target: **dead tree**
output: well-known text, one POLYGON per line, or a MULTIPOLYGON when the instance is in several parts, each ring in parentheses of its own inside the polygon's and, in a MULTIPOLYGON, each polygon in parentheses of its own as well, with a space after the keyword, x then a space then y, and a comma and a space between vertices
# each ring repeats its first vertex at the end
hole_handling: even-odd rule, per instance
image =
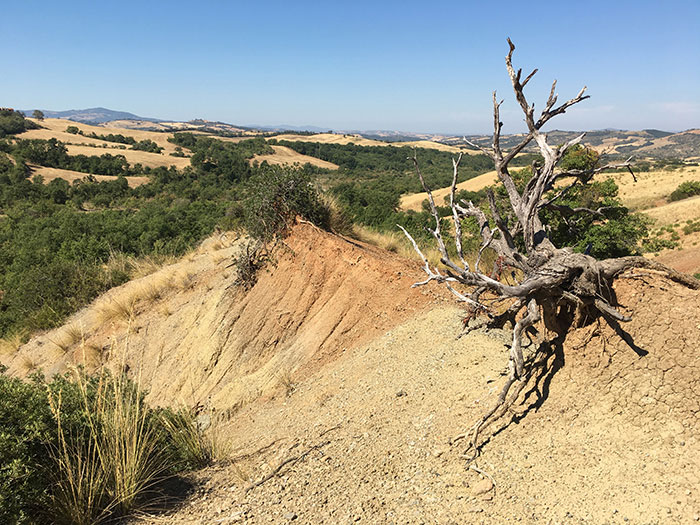
POLYGON ((672 279, 694 288, 700 285, 696 280, 639 256, 600 260, 567 247, 557 248, 549 239, 539 212, 548 208, 570 215, 591 213, 602 217, 601 210, 567 207, 560 201, 574 186, 589 183, 596 174, 609 169, 626 168, 631 172, 630 162, 603 165, 584 170, 562 170, 557 167, 567 150, 582 140, 585 133, 559 146, 551 146, 541 129, 548 121, 587 98, 584 88, 573 98, 557 106, 556 80, 552 85, 545 107, 536 119, 534 105, 528 102, 523 90, 537 70, 522 78, 520 69, 516 71, 512 65, 513 43, 508 39, 509 49, 506 65, 516 98, 524 114, 528 131, 517 145, 506 152, 501 145, 500 103, 493 92, 493 141, 490 149, 471 144, 493 159, 498 178, 506 191, 510 209, 505 215, 498 209, 493 191, 487 193, 489 214, 471 202, 456 201, 455 192, 461 155, 453 161, 453 176, 450 196, 455 258, 447 250, 441 228, 441 221, 431 192, 425 183, 416 158, 413 158, 417 174, 427 194, 435 227, 429 230, 438 246, 443 268, 432 267, 411 235, 399 225, 422 259, 427 279, 413 285, 418 286, 433 282, 444 283, 457 300, 466 304, 482 321, 480 326, 503 327, 510 321, 513 327, 508 364, 509 374, 496 403, 468 432, 457 438, 467 438, 474 457, 478 454, 479 432, 503 415, 525 386, 532 372, 532 363, 524 360, 521 341, 527 330, 542 320, 547 329, 561 336, 576 321, 585 317, 594 319, 600 316, 612 322, 625 322, 632 319, 616 309, 611 286, 614 279, 627 269, 641 267, 662 270, 672 279), (544 161, 532 165, 532 177, 520 192, 509 170, 510 162, 534 141, 544 161), (477 221, 481 244, 473 266, 468 263, 463 250, 462 221, 470 216, 477 221), (485 250, 494 250, 500 264, 510 267, 519 277, 514 285, 503 282, 494 274, 482 271, 480 263, 485 250), (508 306, 497 316, 485 303, 487 298, 491 306, 497 301, 508 306), (570 180, 567 184, 554 184, 563 179, 570 180))

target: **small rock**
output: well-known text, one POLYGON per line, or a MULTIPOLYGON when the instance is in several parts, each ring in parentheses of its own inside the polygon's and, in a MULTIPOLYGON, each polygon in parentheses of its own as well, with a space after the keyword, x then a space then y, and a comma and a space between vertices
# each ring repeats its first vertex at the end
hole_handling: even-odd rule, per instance
POLYGON ((436 457, 440 457, 444 452, 444 450, 440 449, 437 449, 433 450, 433 456, 436 457))
POLYGON ((407 395, 406 391, 402 389, 397 392, 396 393, 396 397, 403 397, 407 395))
POLYGON ((488 479, 486 478, 481 480, 472 487, 472 493, 474 496, 478 496, 489 493, 493 488, 493 483, 488 479))
POLYGON ((297 519, 297 514, 293 512, 288 512, 283 515, 284 519, 291 521, 297 519))

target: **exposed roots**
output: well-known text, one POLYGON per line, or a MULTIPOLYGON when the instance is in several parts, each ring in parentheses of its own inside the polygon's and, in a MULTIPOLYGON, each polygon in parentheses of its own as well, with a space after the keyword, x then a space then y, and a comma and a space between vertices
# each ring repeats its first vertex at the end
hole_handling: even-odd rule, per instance
POLYGON ((516 145, 506 151, 501 143, 500 101, 493 92, 493 141, 490 149, 477 147, 492 158, 499 181, 507 194, 508 206, 498 207, 493 191, 487 194, 488 210, 456 197, 459 164, 462 157, 454 158, 450 202, 454 249, 447 250, 441 214, 420 170, 416 154, 412 158, 419 181, 427 195, 434 227, 428 229, 441 255, 441 266, 432 267, 409 232, 399 225, 422 260, 427 279, 413 285, 420 286, 433 282, 445 285, 458 301, 467 305, 470 310, 465 320, 465 333, 480 327, 503 328, 509 321, 513 326, 508 365, 508 376, 495 405, 467 432, 451 440, 468 439, 471 461, 479 454, 481 433, 510 409, 531 378, 536 362, 523 359, 522 340, 542 319, 546 332, 553 332, 560 344, 570 328, 603 318, 620 334, 624 333, 618 323, 630 321, 631 317, 618 310, 612 283, 628 269, 642 269, 661 272, 673 281, 694 289, 700 288, 700 281, 642 257, 635 256, 598 260, 586 253, 577 253, 571 248, 555 246, 548 236, 548 230, 542 210, 554 209, 568 217, 587 213, 604 220, 603 209, 571 208, 563 204, 562 197, 575 187, 586 185, 598 174, 610 169, 630 168, 630 159, 622 163, 601 165, 595 162, 583 169, 572 169, 561 164, 567 151, 581 142, 583 134, 561 145, 551 146, 542 128, 548 121, 586 99, 584 86, 574 98, 558 104, 555 81, 539 118, 524 93, 524 88, 537 70, 522 79, 522 70, 513 68, 512 59, 515 45, 508 39, 509 48, 506 65, 516 99, 524 114, 527 131, 516 145), (523 187, 519 187, 509 170, 509 163, 531 143, 536 144, 542 160, 532 165, 530 178, 523 187), (463 251, 463 223, 466 219, 475 222, 481 243, 475 263, 470 266, 463 251), (487 274, 480 268, 481 257, 488 248, 497 256, 493 271, 487 274), (490 305, 508 304, 506 311, 497 315, 489 311, 490 305), (501 279, 505 268, 514 279, 501 279), (567 179, 573 182, 561 188, 557 183, 567 179))

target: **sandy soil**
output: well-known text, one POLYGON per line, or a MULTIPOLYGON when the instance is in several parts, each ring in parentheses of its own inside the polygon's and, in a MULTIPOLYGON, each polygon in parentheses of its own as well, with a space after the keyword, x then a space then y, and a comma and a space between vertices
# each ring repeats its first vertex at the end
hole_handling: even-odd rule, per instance
MULTIPOLYGON (((32 176, 36 175, 40 175, 44 178, 44 182, 47 183, 57 178, 61 178, 71 183, 76 180, 82 179, 88 176, 86 173, 47 167, 37 166, 32 166, 32 176)), ((130 187, 136 187, 149 182, 149 178, 144 176, 126 177, 130 187)), ((116 180, 117 176, 97 175, 91 175, 98 181, 103 181, 116 180)))
POLYGON ((231 268, 233 255, 240 249, 240 243, 214 242, 219 248, 198 253, 152 275, 113 289, 68 321, 68 325, 79 327, 83 336, 67 349, 59 350, 54 342, 65 340, 63 329, 54 330, 33 339, 16 354, 4 360, 12 373, 24 374, 28 359, 52 375, 84 360, 84 348, 106 349, 92 366, 112 365, 123 360, 139 373, 152 403, 171 403, 175 400, 188 405, 207 403, 219 410, 249 402, 277 388, 282 372, 303 376, 358 342, 374 338, 427 306, 432 296, 431 292, 417 293, 409 287, 420 275, 413 262, 354 241, 347 241, 320 231, 309 225, 299 224, 299 234, 289 238, 273 272, 263 272, 256 286, 244 296, 235 284, 236 274, 231 268), (135 317, 130 325, 125 319, 105 319, 104 312, 114 304, 132 305, 135 317), (388 285, 378 290, 375 284, 388 275, 388 285), (146 299, 155 288, 162 299, 146 299))
POLYGON ((296 380, 292 390, 280 388, 274 398, 249 405, 235 415, 229 434, 236 448, 233 463, 219 465, 192 476, 199 488, 175 511, 134 521, 138 523, 363 523, 565 523, 618 524, 692 523, 700 512, 700 443, 698 432, 700 359, 693 343, 700 334, 698 293, 682 289, 654 275, 621 281, 617 288, 620 300, 636 317, 629 328, 641 357, 610 330, 592 325, 570 335, 564 354, 553 355, 554 372, 542 377, 486 444, 476 464, 488 477, 465 468, 460 446, 449 446, 449 439, 465 430, 496 398, 505 370, 507 337, 502 333, 475 333, 456 341, 462 311, 452 306, 438 306, 401 324, 374 341, 351 348, 307 379, 296 380), (285 462, 299 457, 259 486, 247 490, 285 462))
POLYGON ((322 168, 334 170, 340 168, 336 164, 313 157, 301 154, 287 147, 275 145, 271 146, 274 150, 274 154, 260 155, 256 155, 251 161, 251 163, 259 163, 266 162, 275 165, 292 165, 296 164, 303 165, 307 163, 322 168))

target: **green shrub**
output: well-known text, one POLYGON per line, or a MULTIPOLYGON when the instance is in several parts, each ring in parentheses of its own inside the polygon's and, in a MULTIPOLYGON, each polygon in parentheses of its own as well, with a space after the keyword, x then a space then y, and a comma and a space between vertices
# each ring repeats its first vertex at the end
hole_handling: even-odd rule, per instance
POLYGON ((642 242, 642 248, 644 252, 658 252, 664 249, 673 249, 678 247, 678 243, 674 240, 664 239, 657 237, 651 237, 649 238, 645 238, 642 242))
POLYGON ((250 235, 266 244, 286 235, 295 217, 299 216, 324 229, 329 229, 330 212, 320 199, 318 191, 311 182, 310 176, 299 170, 284 169, 277 167, 271 167, 252 178, 247 185, 243 222, 246 229, 250 235))
POLYGON ((669 201, 676 201, 691 197, 693 196, 700 195, 700 181, 685 181, 678 186, 677 189, 672 192, 669 197, 669 201))
POLYGON ((38 381, 24 382, 16 378, 11 378, 0 372, 0 523, 32 523, 37 515, 49 503, 49 488, 46 480, 51 468, 47 447, 56 443, 56 429, 47 400, 46 391, 38 381))
POLYGON ((28 382, 0 373, 0 523, 48 523, 93 524, 126 515, 143 503, 161 481, 184 469, 205 466, 215 455, 190 411, 152 410, 145 404, 143 392, 128 378, 105 373, 90 377, 81 371, 68 376, 58 376, 48 382, 38 375, 28 382))

